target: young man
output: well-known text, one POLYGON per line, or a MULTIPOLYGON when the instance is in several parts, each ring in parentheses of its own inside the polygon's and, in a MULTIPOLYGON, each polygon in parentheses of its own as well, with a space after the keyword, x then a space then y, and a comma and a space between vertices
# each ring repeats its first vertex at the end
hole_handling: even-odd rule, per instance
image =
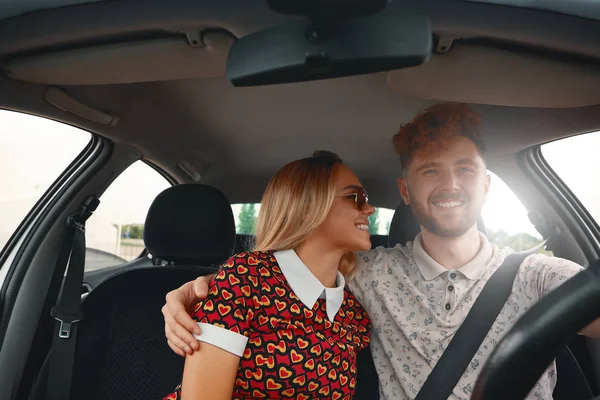
MULTIPOLYGON (((401 160, 403 174, 398 183, 402 199, 409 205, 421 226, 421 232, 412 243, 390 249, 381 248, 358 255, 358 275, 347 284, 370 315, 372 326, 371 350, 379 378, 381 399, 413 399, 420 389, 463 321, 487 281, 513 250, 497 248, 479 233, 476 224, 487 196, 490 183, 485 160, 485 149, 481 140, 478 116, 463 104, 442 104, 433 106, 402 127, 393 141, 401 160)), ((453 392, 452 399, 469 399, 479 372, 497 343, 519 317, 543 296, 582 270, 581 266, 567 260, 536 254, 525 259, 516 276, 510 297, 453 392)), ((199 347, 190 332, 199 328, 186 313, 199 298, 205 297, 208 286, 207 278, 200 278, 168 294, 163 312, 166 322, 165 330, 171 348, 181 355, 199 347)), ((552 365, 535 385, 527 399, 551 399, 556 381, 556 367, 552 365)), ((581 333, 600 338, 600 323, 596 321, 581 333)))

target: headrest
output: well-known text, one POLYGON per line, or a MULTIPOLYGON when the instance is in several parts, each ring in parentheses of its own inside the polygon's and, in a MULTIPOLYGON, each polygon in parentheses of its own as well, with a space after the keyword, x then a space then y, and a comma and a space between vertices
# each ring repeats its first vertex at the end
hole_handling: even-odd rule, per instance
MULTIPOLYGON (((407 242, 414 240, 417 235, 420 231, 420 226, 415 217, 410 206, 405 205, 405 203, 401 202, 396 209, 392 220, 390 226, 388 241, 388 247, 391 248, 395 247, 399 243, 404 246, 407 242)), ((479 231, 487 235, 486 229, 482 219, 480 217, 477 222, 479 231)))
POLYGON ((147 215, 144 228, 144 240, 147 250, 154 256, 163 260, 180 264, 198 264, 203 265, 220 263, 231 256, 235 245, 236 235, 234 217, 229 201, 222 192, 211 186, 200 184, 182 184, 167 189, 158 195, 152 204, 147 215))

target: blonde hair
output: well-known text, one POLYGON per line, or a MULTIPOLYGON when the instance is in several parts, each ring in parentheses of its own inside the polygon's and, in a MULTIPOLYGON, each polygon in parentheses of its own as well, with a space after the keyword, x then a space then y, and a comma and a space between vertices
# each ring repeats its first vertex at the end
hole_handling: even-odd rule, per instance
MULTIPOLYGON (((277 251, 294 249, 304 242, 312 232, 325 221, 333 203, 336 191, 335 184, 335 167, 344 163, 335 153, 323 151, 316 151, 311 158, 300 159, 287 164, 274 175, 269 182, 263 196, 257 223, 255 251, 277 251)), ((339 268, 341 273, 347 277, 351 277, 356 264, 356 258, 354 252, 348 252, 341 257, 339 268)))

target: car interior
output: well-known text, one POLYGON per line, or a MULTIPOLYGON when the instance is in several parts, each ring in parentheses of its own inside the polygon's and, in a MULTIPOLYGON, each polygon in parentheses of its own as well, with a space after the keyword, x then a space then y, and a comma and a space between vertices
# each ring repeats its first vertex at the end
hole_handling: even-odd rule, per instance
MULTIPOLYGON (((536 0, 455 0, 309 1, 189 0, 178 2, 151 0, 64 0, 28 1, 6 0, 0 6, 0 109, 39 116, 83 129, 93 136, 88 144, 36 203, 0 252, 0 397, 4 399, 45 399, 54 367, 51 356, 56 327, 52 316, 65 271, 59 254, 71 230, 66 222, 91 196, 102 201, 102 195, 129 166, 140 159, 173 185, 154 199, 144 225, 144 251, 134 260, 85 273, 81 282, 83 319, 78 321, 70 387, 70 399, 158 398, 170 392, 180 381, 184 361, 167 347, 161 310, 167 292, 196 277, 212 273, 231 255, 252 248, 252 235, 236 234, 231 204, 258 203, 270 176, 288 161, 308 156, 316 149, 333 150, 357 173, 374 206, 395 210, 389 235, 371 235, 372 247, 391 247, 413 240, 420 228, 409 209, 401 203, 397 187, 399 164, 391 139, 400 126, 433 103, 467 102, 484 120, 488 168, 503 180, 528 210, 530 220, 554 254, 591 268, 600 257, 600 227, 583 205, 546 162, 540 150, 541 144, 600 130, 600 2, 536 0), (294 34, 307 23, 322 28, 314 10, 323 10, 340 36, 312 38, 294 34), (376 44, 402 34, 399 55, 376 44), (302 51, 308 44, 325 49, 313 59, 302 51), (349 37, 361 45, 342 46, 349 37)), ((558 376, 555 399, 590 399, 600 395, 600 344, 582 336, 574 328, 557 336, 556 344, 510 369, 497 370, 513 380, 533 365, 548 367, 542 352, 557 360, 558 376)), ((378 399, 378 379, 368 350, 359 354, 357 399, 378 399)), ((527 378, 496 392, 509 399, 517 388, 525 395, 535 382, 527 378)), ((554 303, 576 314, 576 303, 565 299, 554 303)), ((497 398, 484 389, 481 399, 497 398)), ((484 221, 479 221, 479 231, 486 233, 484 221)))

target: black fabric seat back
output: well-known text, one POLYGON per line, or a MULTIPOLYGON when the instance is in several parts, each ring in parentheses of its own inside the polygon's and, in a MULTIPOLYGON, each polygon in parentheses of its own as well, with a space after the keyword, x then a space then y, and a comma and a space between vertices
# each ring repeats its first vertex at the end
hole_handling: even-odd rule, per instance
POLYGON ((168 188, 156 197, 148 212, 144 228, 144 243, 150 254, 164 260, 177 264, 193 264, 204 265, 220 263, 232 255, 236 242, 234 217, 228 200, 224 194, 214 187, 198 184, 185 184, 168 188))
POLYGON ((161 311, 165 296, 168 292, 199 276, 215 272, 215 268, 165 266, 133 270, 113 277, 105 282, 96 290, 91 293, 83 304, 85 319, 80 326, 76 351, 76 360, 73 378, 72 399, 158 399, 172 391, 182 378, 184 359, 176 354, 168 347, 164 334, 164 321, 161 311))
MULTIPOLYGON (((219 190, 205 185, 192 184, 177 186, 167 189, 156 198, 147 216, 144 237, 147 248, 151 254, 175 265, 157 266, 123 271, 104 281, 83 300, 84 319, 79 323, 71 395, 71 400, 159 399, 171 392, 181 380, 184 360, 171 351, 164 335, 164 321, 161 311, 165 296, 168 292, 197 277, 217 271, 220 264, 232 255, 235 242, 235 228, 233 214, 228 200, 219 190)), ((30 399, 45 399, 47 371, 46 363, 30 399)))
POLYGON ((370 235, 371 247, 371 249, 374 249, 378 247, 387 247, 388 243, 388 236, 386 235, 370 235))
POLYGON ((378 377, 372 356, 370 347, 368 347, 361 351, 357 356, 357 382, 354 400, 379 400, 379 384, 378 377))
POLYGON ((240 254, 238 253, 248 252, 253 250, 255 245, 255 236, 251 235, 243 234, 236 234, 236 243, 234 251, 234 254, 240 254))

